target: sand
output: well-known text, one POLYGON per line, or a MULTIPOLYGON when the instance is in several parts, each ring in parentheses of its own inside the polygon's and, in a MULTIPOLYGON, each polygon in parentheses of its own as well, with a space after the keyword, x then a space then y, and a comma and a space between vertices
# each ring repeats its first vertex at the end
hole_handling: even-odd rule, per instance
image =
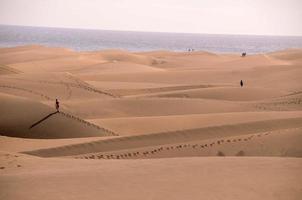
POLYGON ((120 50, 109 50, 90 52, 77 52, 67 49, 34 45, 0 49, 0 199, 26 200, 41 199, 160 199, 269 199, 302 199, 302 177, 300 172, 302 165, 302 49, 293 49, 263 54, 249 55, 245 57, 234 54, 216 54, 202 51, 182 52, 155 51, 151 52, 131 52, 120 50), (55 98, 60 100, 60 113, 54 108, 55 98), (241 79, 245 83, 242 88, 239 84, 241 79))

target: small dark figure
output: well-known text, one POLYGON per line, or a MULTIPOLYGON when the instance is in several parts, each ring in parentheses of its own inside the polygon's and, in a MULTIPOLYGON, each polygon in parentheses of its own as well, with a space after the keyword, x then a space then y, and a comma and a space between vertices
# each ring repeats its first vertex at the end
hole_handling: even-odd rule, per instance
POLYGON ((242 57, 245 57, 246 56, 246 52, 243 52, 242 55, 242 57))
POLYGON ((55 104, 55 106, 58 113, 59 111, 59 102, 57 98, 55 104))
POLYGON ((240 84, 240 86, 243 87, 243 81, 241 79, 240 84))

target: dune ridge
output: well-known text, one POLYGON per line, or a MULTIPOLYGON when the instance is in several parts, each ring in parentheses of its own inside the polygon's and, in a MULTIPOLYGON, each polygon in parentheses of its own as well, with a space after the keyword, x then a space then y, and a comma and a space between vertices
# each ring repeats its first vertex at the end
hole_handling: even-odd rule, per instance
POLYGON ((109 139, 105 141, 95 141, 91 143, 78 144, 64 147, 58 147, 54 149, 46 149, 36 150, 32 152, 25 152, 31 155, 36 155, 44 157, 48 157, 67 156, 88 153, 100 151, 117 150, 125 148, 136 148, 146 146, 156 146, 164 144, 177 143, 181 141, 186 142, 197 140, 207 139, 231 136, 251 134, 252 133, 271 131, 274 130, 291 128, 296 127, 301 127, 302 117, 297 118, 270 120, 246 123, 241 123, 234 125, 225 125, 195 129, 188 130, 174 131, 168 132, 134 136, 129 136, 113 139, 109 139))
POLYGON ((199 140, 195 140, 191 142, 174 143, 155 146, 121 150, 117 150, 75 155, 70 157, 80 159, 135 159, 162 158, 181 157, 204 156, 271 156, 294 157, 302 157, 302 149, 299 147, 302 140, 300 133, 302 128, 291 128, 289 129, 280 129, 282 130, 264 132, 230 137, 222 137, 214 139, 199 140), (290 145, 283 143, 279 139, 295 139, 290 145), (262 148, 256 147, 260 141, 264 147, 265 144, 266 148, 262 148))
POLYGON ((0 92, 1 102, 2 106, 6 106, 1 110, 2 112, 0 126, 0 131, 2 135, 25 138, 61 138, 84 137, 100 136, 111 135, 116 135, 115 133, 107 129, 101 127, 92 123, 75 116, 67 113, 63 111, 58 112, 54 112, 55 110, 48 106, 44 104, 38 102, 23 98, 2 94, 0 92), (34 123, 41 121, 37 126, 31 127, 34 123), (16 109, 12 112, 11 108, 16 109), (46 117, 47 119, 40 121, 46 117))

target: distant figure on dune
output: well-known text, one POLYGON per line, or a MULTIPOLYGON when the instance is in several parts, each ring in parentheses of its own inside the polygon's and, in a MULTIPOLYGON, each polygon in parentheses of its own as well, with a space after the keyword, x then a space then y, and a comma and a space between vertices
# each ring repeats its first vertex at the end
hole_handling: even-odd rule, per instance
POLYGON ((59 102, 57 98, 55 104, 55 106, 58 113, 59 111, 59 102))
POLYGON ((243 52, 241 56, 244 57, 246 56, 246 52, 243 52))
POLYGON ((240 81, 240 86, 243 87, 243 80, 240 81))

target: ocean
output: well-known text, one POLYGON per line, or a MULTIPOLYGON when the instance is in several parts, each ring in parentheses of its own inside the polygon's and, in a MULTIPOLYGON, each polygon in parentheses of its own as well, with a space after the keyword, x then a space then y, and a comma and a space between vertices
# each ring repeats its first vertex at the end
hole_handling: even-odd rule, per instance
POLYGON ((61 47, 70 48, 79 51, 91 51, 107 49, 122 49, 132 51, 150 51, 159 50, 182 51, 188 51, 188 49, 200 50, 221 53, 238 53, 245 52, 254 54, 257 53, 269 52, 291 48, 302 48, 302 37, 290 36, 264 36, 242 35, 229 35, 207 34, 172 33, 146 32, 122 31, 96 30, 78 29, 56 28, 35 27, 15 26, 0 25, 0 47, 9 47, 25 45, 36 44, 54 47, 61 47))

